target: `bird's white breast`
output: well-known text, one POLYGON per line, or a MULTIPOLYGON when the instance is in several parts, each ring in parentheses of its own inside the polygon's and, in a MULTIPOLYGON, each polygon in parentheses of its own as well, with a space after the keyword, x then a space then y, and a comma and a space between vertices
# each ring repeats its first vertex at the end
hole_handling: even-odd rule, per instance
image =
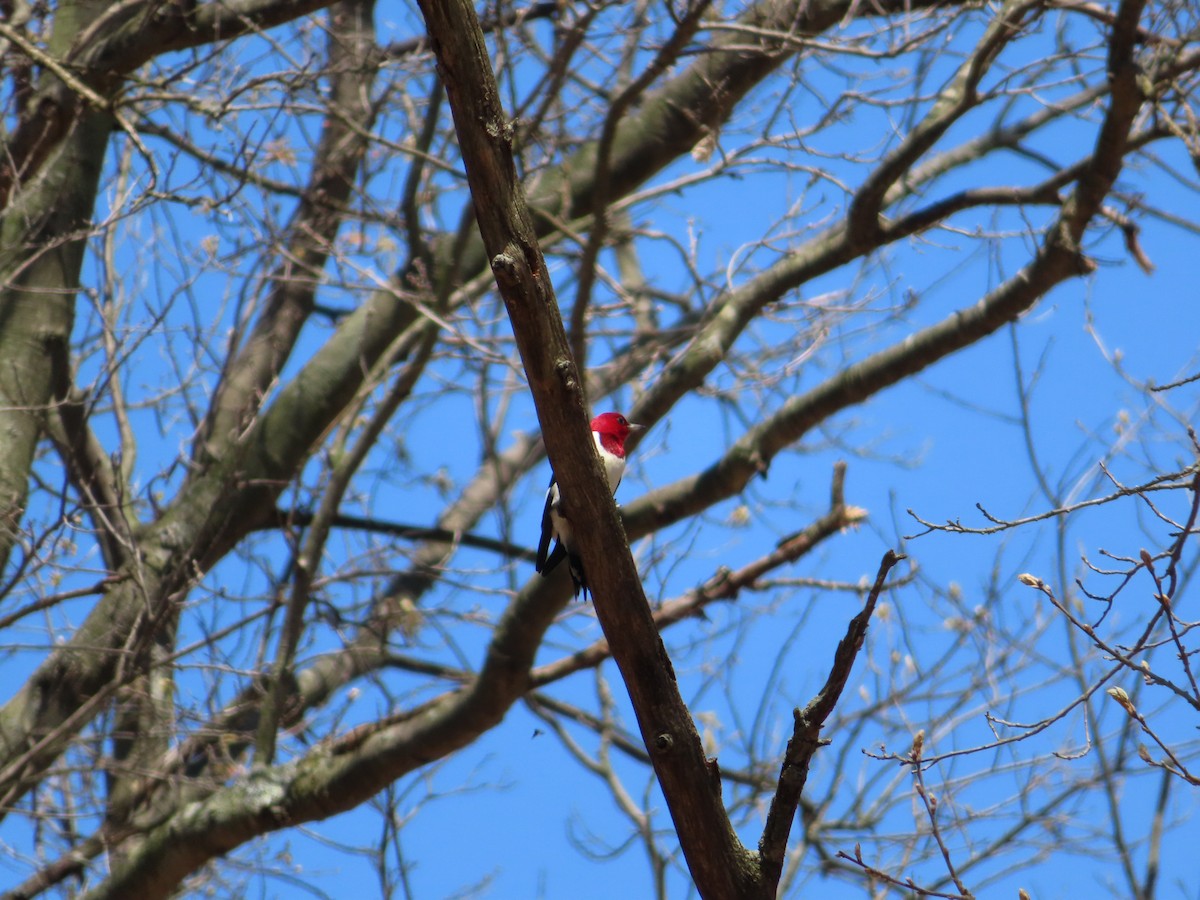
POLYGON ((604 465, 605 472, 610 490, 614 493, 622 478, 626 463, 625 458, 612 453, 603 447, 599 432, 592 432, 592 436, 604 465))

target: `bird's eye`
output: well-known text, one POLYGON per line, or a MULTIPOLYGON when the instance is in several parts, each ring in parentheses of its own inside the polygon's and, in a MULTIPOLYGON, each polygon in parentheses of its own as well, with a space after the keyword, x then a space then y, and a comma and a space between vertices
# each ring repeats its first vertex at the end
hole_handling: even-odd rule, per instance
POLYGON ((627 420, 622 416, 618 416, 617 419, 618 423, 623 426, 627 424, 627 420))

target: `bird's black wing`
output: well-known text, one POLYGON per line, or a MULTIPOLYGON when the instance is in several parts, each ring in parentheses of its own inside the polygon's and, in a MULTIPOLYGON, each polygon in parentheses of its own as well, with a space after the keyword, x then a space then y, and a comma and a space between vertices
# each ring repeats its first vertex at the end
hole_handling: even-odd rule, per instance
POLYGON ((542 518, 541 531, 534 570, 545 575, 565 556, 565 551, 557 542, 553 552, 549 552, 550 542, 553 535, 553 527, 551 516, 554 500, 555 479, 552 475, 546 495, 546 500, 542 518))

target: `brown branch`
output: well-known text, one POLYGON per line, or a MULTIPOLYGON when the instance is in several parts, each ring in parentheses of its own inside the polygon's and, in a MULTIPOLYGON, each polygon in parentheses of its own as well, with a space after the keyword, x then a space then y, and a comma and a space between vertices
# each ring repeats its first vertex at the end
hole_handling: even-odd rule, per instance
POLYGON ((946 866, 948 875, 962 897, 973 898, 974 894, 965 885, 951 858, 950 850, 946 843, 939 825, 937 815, 939 804, 938 797, 929 790, 924 779, 924 767, 922 763, 922 753, 924 745, 924 731, 918 731, 914 739, 910 755, 911 765, 915 782, 914 789, 921 801, 930 824, 930 831, 946 866))
MULTIPOLYGON (((486 550, 507 558, 533 563, 536 559, 536 551, 507 541, 447 528, 415 525, 338 512, 330 521, 331 527, 377 534, 413 541, 431 541, 486 550)), ((310 509, 277 509, 271 519, 257 523, 257 529, 293 527, 297 528, 307 527, 315 521, 316 513, 310 509)))
MULTIPOLYGON (((858 867, 872 879, 909 892, 914 896, 940 898, 944 900, 972 900, 971 896, 958 893, 950 893, 922 887, 911 878, 900 879, 893 875, 867 864, 863 859, 860 846, 856 844, 853 856, 842 851, 837 854, 838 858, 846 860, 858 867)), ((1023 889, 1020 893, 1024 895, 1023 889)))
POLYGON ((994 515, 977 502, 976 507, 994 525, 979 528, 966 526, 958 520, 947 520, 944 524, 923 519, 910 509, 906 510, 907 514, 924 527, 925 531, 903 536, 906 541, 937 531, 959 534, 990 535, 1045 520, 1067 516, 1083 509, 1109 504, 1126 497, 1135 496, 1143 499, 1151 491, 1172 491, 1187 487, 1181 480, 1186 477, 1194 479, 1200 470, 1195 465, 1181 471, 1157 476, 1134 487, 1117 486, 1117 490, 1105 495, 1054 508, 1016 519, 1004 519, 994 515))
POLYGON ((820 747, 828 744, 829 740, 820 738, 820 731, 835 707, 846 684, 858 653, 863 644, 870 619, 889 572, 904 556, 888 550, 881 561, 875 581, 862 611, 849 622, 845 636, 838 644, 831 669, 824 686, 803 710, 794 710, 794 731, 786 749, 778 783, 759 845, 762 866, 773 885, 777 884, 781 873, 792 823, 803 792, 812 758, 820 747))

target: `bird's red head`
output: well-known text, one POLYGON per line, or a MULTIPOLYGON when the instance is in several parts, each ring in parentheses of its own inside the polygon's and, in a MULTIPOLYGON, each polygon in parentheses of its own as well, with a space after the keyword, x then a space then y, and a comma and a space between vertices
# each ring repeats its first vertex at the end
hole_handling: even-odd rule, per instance
POLYGON ((599 435, 601 445, 609 452, 623 458, 625 454, 624 444, 629 435, 644 430, 645 426, 630 423, 624 415, 614 412, 608 412, 596 416, 591 422, 591 430, 599 435))

